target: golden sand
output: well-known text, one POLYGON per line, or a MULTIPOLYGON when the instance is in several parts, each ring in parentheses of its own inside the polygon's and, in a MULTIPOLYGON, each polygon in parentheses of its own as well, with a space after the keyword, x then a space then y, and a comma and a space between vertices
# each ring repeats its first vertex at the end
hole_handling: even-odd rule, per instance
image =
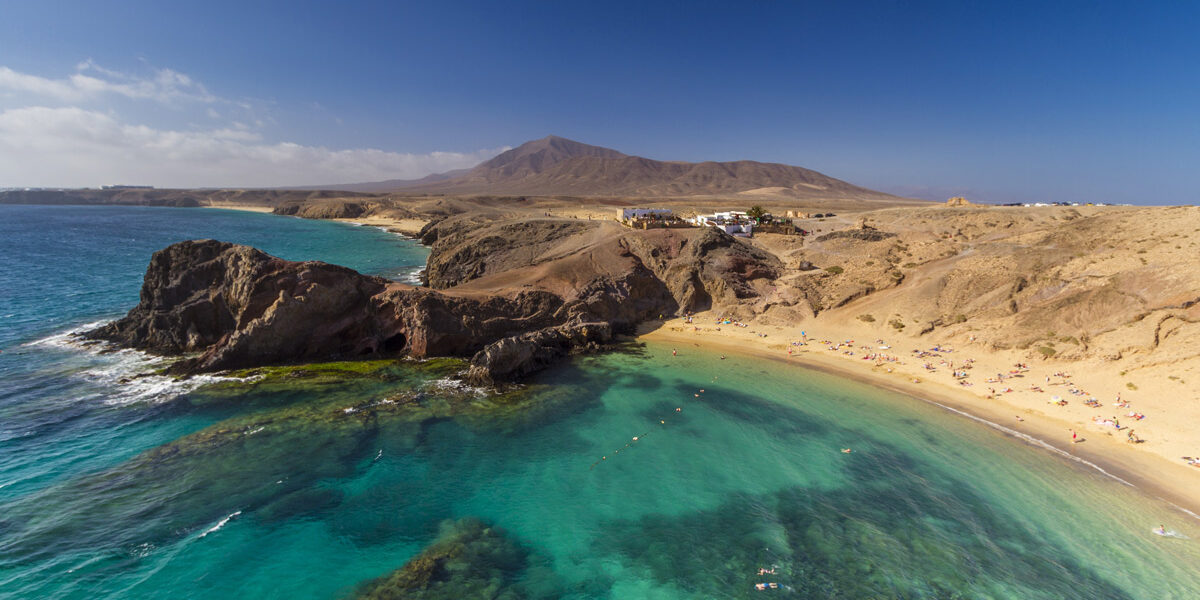
POLYGON ((1153 391, 1133 392, 1118 388, 1120 377, 1080 363, 1063 377, 1054 375, 1063 367, 1028 364, 1029 369, 995 384, 984 380, 1019 369, 1013 365, 1023 361, 1001 352, 986 350, 982 342, 918 359, 913 350, 927 351, 937 343, 900 338, 888 342, 867 331, 822 325, 819 329, 748 324, 744 327, 716 324, 716 314, 700 313, 689 324, 682 318, 669 320, 641 334, 641 339, 722 352, 764 357, 845 376, 957 410, 1039 440, 1088 462, 1152 495, 1200 515, 1200 469, 1180 460, 1180 452, 1192 445, 1190 456, 1200 454, 1194 417, 1189 408, 1168 402, 1150 402, 1153 391), (1084 405, 1085 396, 1068 393, 1072 385, 1102 402, 1101 409, 1084 405), (1094 417, 1117 418, 1123 430, 1093 422, 1094 417), (957 379, 953 372, 961 369, 968 359, 973 359, 966 378, 957 379), (1139 444, 1126 441, 1129 428, 1145 441, 1139 444), (881 354, 896 360, 863 360, 869 354, 881 354), (1124 416, 1132 411, 1146 414, 1144 421, 1124 416), (1118 394, 1129 406, 1114 407, 1118 394), (1056 397, 1067 400, 1065 407, 1051 401, 1056 397), (1072 430, 1078 432, 1079 442, 1072 443, 1072 430))

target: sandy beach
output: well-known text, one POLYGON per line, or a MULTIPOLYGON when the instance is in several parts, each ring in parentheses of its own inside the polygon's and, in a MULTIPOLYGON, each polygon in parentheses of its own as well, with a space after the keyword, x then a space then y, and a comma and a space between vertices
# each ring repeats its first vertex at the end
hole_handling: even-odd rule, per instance
POLYGON ((411 237, 416 237, 428 221, 421 219, 402 219, 372 215, 355 218, 345 218, 331 219, 335 221, 360 225, 382 227, 392 232, 397 233, 411 237))
MULTIPOLYGON (((428 221, 423 219, 409 219, 397 218, 375 215, 368 215, 355 218, 338 218, 329 220, 357 225, 383 227, 393 232, 412 237, 416 237, 428 221)), ((261 213, 273 213, 273 207, 230 203, 231 204, 214 204, 205 207, 261 213)))
POLYGON ((670 319, 640 333, 640 339, 675 344, 681 353, 691 346, 731 354, 751 355, 837 374, 938 404, 1003 428, 1010 435, 1087 469, 1097 469, 1142 491, 1200 516, 1200 468, 1190 466, 1179 457, 1200 454, 1200 442, 1196 441, 1194 408, 1188 404, 1164 400, 1155 389, 1128 390, 1118 386, 1119 377, 1089 364, 1068 365, 1052 364, 1028 364, 1028 369, 1017 368, 1018 358, 986 349, 981 342, 961 347, 898 336, 888 340, 865 328, 821 326, 808 328, 755 325, 719 324, 716 313, 699 313, 689 322, 683 318, 670 319), (1099 401, 1100 409, 1085 404, 1086 395, 1069 393, 1070 389, 1080 390, 1099 401), (1116 418, 1122 429, 1092 420, 1116 418), (1138 443, 1127 442, 1129 429, 1145 441, 1138 443), (1145 414, 1144 421, 1125 416, 1131 412, 1145 414), (1006 376, 1002 381, 989 383, 999 374, 1006 376), (1127 406, 1115 406, 1118 396, 1127 406), (1078 442, 1072 442, 1073 431, 1078 433, 1078 442), (1067 400, 1064 406, 1052 399, 1067 400))
POLYGON ((270 206, 229 203, 213 203, 202 208, 212 208, 243 211, 261 213, 271 213, 274 209, 270 206))

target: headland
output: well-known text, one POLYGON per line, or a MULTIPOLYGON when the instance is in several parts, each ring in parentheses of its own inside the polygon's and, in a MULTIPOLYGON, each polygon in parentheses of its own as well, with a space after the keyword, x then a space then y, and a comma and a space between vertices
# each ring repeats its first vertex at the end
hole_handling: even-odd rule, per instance
MULTIPOLYGON (((551 137, 515 149, 466 173, 435 181, 394 183, 392 191, 214 191, 162 194, 160 198, 225 208, 269 208, 276 214, 381 226, 417 238, 432 248, 422 287, 408 286, 314 263, 288 263, 243 247, 208 242, 173 246, 154 257, 138 309, 93 336, 153 351, 197 353, 179 366, 180 372, 199 372, 283 362, 384 354, 470 357, 479 380, 498 381, 519 377, 557 358, 661 322, 650 338, 696 343, 832 368, 968 412, 1157 489, 1155 493, 1191 510, 1200 485, 1197 387, 1200 333, 1200 210, 1194 207, 982 206, 959 200, 941 205, 890 196, 794 168, 723 163, 666 168, 551 137), (607 179, 618 165, 625 180, 641 183, 617 185, 607 179)), ((139 190, 140 202, 160 197, 139 190)))

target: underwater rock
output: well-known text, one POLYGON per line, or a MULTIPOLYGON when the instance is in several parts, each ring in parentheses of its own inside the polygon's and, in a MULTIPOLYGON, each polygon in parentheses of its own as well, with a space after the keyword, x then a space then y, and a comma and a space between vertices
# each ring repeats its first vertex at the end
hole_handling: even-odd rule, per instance
POLYGON ((502 529, 488 526, 475 517, 442 524, 440 535, 435 542, 396 571, 366 584, 354 597, 361 600, 489 598, 511 600, 536 597, 522 582, 531 563, 529 551, 508 537, 502 529))

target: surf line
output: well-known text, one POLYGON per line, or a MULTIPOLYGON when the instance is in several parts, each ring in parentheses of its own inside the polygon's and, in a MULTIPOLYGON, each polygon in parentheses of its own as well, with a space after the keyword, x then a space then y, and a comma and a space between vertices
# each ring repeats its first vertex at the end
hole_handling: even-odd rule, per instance
POLYGON ((1071 460, 1092 468, 1104 475, 1126 486, 1136 488, 1134 484, 1122 478, 1107 471, 1098 465, 1060 449, 1042 440, 969 413, 953 408, 932 400, 927 401, 946 410, 984 424, 1004 433, 1023 440, 1031 444, 1051 451, 1071 460))
POLYGON ((241 514, 242 510, 237 510, 219 521, 212 527, 200 534, 197 539, 202 538, 223 528, 228 522, 241 514))

